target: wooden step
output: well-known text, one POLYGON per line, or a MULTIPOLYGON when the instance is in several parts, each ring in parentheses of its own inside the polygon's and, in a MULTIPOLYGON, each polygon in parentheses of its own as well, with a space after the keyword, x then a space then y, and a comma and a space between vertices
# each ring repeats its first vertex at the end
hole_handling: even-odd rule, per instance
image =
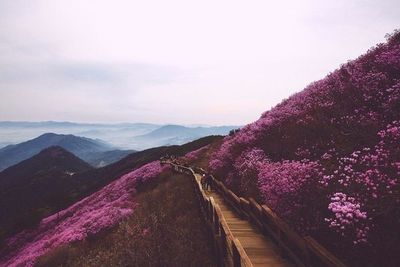
POLYGON ((253 225, 248 221, 240 217, 229 205, 224 199, 224 198, 215 191, 205 191, 206 195, 214 198, 215 203, 218 204, 227 223, 234 237, 239 239, 239 240, 254 266, 263 266, 280 267, 293 266, 291 263, 281 257, 274 242, 265 236, 253 225))

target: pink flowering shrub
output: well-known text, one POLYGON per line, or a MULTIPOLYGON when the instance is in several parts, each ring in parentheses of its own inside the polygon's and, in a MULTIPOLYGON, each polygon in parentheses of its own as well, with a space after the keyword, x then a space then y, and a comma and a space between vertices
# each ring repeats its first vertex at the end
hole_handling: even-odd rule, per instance
POLYGON ((196 150, 190 152, 184 155, 184 160, 187 161, 191 162, 197 160, 200 154, 205 151, 209 148, 209 145, 205 146, 204 146, 196 150))
POLYGON ((329 227, 333 229, 344 237, 346 233, 350 235, 355 235, 353 243, 357 244, 361 242, 367 242, 366 238, 369 228, 366 222, 367 217, 367 213, 360 210, 361 206, 355 199, 354 197, 350 197, 343 193, 338 192, 334 194, 331 198, 331 202, 327 208, 335 215, 331 218, 324 219, 329 223, 329 227))
MULTIPOLYGON (((363 208, 363 214, 367 217, 362 220, 356 216, 346 224, 341 221, 333 220, 329 217, 325 220, 331 224, 328 225, 344 238, 351 238, 354 244, 368 243, 381 246, 378 242, 387 242, 380 237, 390 234, 390 229, 394 229, 398 228, 398 223, 386 217, 397 214, 398 207, 400 203, 399 193, 400 129, 398 121, 393 121, 382 130, 377 133, 377 144, 371 148, 367 147, 357 150, 346 156, 340 156, 336 154, 330 158, 325 160, 326 166, 329 166, 320 180, 320 183, 329 190, 337 190, 341 192, 339 196, 335 195, 331 199, 333 201, 328 207, 332 212, 331 216, 341 215, 331 208, 340 205, 347 207, 356 205, 358 209, 363 208), (352 197, 345 196, 350 194, 352 197), (340 202, 337 197, 341 198, 340 202)), ((398 220, 395 216, 393 219, 398 220)))
POLYGON ((233 138, 229 136, 225 137, 223 144, 220 146, 219 150, 215 152, 210 163, 209 168, 210 168, 212 172, 216 173, 220 172, 223 173, 229 170, 232 166, 234 158, 233 153, 231 150, 234 139, 237 135, 236 134, 233 138))
POLYGON ((309 161, 310 160, 294 161, 285 160, 280 162, 271 162, 265 161, 260 167, 258 178, 259 189, 263 200, 266 203, 285 220, 291 223, 296 230, 301 233, 312 232, 316 226, 315 219, 321 220, 321 209, 324 202, 317 201, 321 196, 321 190, 318 184, 318 179, 322 173, 320 163, 309 161))
POLYGON ((313 82, 302 91, 293 95, 262 115, 259 120, 244 127, 234 135, 226 137, 220 148, 214 152, 209 164, 210 171, 231 186, 232 190, 244 195, 251 195, 269 205, 294 228, 303 233, 311 235, 352 265, 363 266, 367 263, 372 266, 400 266, 400 256, 396 258, 389 257, 390 253, 400 255, 396 248, 400 248, 400 240, 394 237, 400 226, 400 194, 399 190, 400 154, 400 32, 395 31, 384 44, 380 44, 358 58, 345 64, 319 81, 313 82), (248 191, 248 185, 257 184, 256 190, 248 191), (256 151, 259 156, 251 158, 249 151, 256 151))
POLYGON ((11 253, 3 256, 0 260, 0 266, 33 266, 37 258, 58 247, 64 244, 84 239, 114 225, 133 212, 136 205, 134 199, 137 185, 157 176, 162 172, 164 167, 157 161, 155 161, 126 174, 97 192, 85 198, 68 208, 46 218, 42 220, 36 229, 19 233, 7 241, 7 245, 11 253))
POLYGON ((234 185, 232 183, 236 183, 235 188, 241 195, 253 197, 260 200, 260 197, 257 190, 258 186, 257 181, 253 177, 257 176, 263 163, 266 159, 264 152, 260 149, 255 148, 253 149, 245 150, 236 160, 234 164, 234 169, 237 176, 231 183, 232 187, 234 185))

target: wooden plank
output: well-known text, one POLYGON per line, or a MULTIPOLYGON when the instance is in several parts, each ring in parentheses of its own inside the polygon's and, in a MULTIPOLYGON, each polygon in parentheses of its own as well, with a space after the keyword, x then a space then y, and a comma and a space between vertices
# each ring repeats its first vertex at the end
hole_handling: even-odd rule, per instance
MULTIPOLYGON (((267 262, 272 266, 291 266, 288 262, 281 258, 278 252, 278 249, 272 241, 267 241, 260 231, 259 231, 251 224, 236 214, 229 205, 225 203, 224 199, 215 192, 208 192, 207 195, 212 196, 218 206, 224 217, 223 220, 232 236, 240 241, 244 251, 249 255, 250 262, 255 266, 268 266, 263 264, 267 262)), ((229 248, 229 252, 233 254, 232 248, 229 248)))

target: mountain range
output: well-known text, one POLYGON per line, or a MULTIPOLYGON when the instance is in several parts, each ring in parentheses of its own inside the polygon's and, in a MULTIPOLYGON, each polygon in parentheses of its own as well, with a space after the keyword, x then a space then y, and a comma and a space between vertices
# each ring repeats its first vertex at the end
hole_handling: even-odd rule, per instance
POLYGON ((36 226, 41 219, 89 195, 124 174, 150 162, 154 161, 167 154, 172 155, 183 155, 190 151, 195 150, 208 144, 223 139, 219 136, 210 136, 179 146, 167 146, 149 149, 131 154, 116 162, 101 168, 94 168, 60 146, 54 146, 47 148, 36 155, 0 172, 0 214, 7 214, 7 216, 0 216, 0 242, 5 237, 27 228, 36 226))
POLYGON ((0 150, 0 171, 31 157, 46 148, 53 146, 60 146, 95 167, 103 166, 116 161, 129 154, 135 152, 132 150, 117 150, 111 145, 103 141, 96 139, 96 140, 84 137, 80 137, 69 134, 69 135, 46 133, 36 138, 14 145, 9 145, 1 149, 0 150))
POLYGON ((202 125, 203 126, 162 125, 143 123, 96 124, 65 122, 57 122, 53 121, 39 122, 0 121, 0 148, 12 144, 17 144, 35 138, 40 135, 47 133, 68 134, 90 138, 103 140, 108 143, 113 145, 115 149, 142 150, 162 145, 182 144, 189 141, 192 141, 198 138, 210 135, 224 135, 228 134, 230 130, 240 128, 237 126, 223 126, 219 127, 202 125))
POLYGON ((135 147, 143 146, 144 147, 156 147, 166 145, 178 145, 186 143, 202 137, 213 135, 226 135, 232 130, 238 128, 234 126, 204 127, 187 127, 179 125, 165 125, 146 134, 137 136, 133 138, 132 142, 135 147))

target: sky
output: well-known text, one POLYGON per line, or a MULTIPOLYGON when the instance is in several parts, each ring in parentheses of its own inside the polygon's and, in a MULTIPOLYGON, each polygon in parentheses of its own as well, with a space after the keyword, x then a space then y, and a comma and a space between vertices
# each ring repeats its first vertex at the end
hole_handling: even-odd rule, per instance
POLYGON ((264 112, 314 81, 322 78, 349 60, 354 59, 376 44, 385 41, 385 35, 400 27, 400 6, 397 0, 307 0, 303 1, 231 0, 148 0, 144 1, 100 0, 0 0, 0 120, 27 121, 62 121, 110 123, 135 122, 223 125, 242 125, 254 121, 264 112))

